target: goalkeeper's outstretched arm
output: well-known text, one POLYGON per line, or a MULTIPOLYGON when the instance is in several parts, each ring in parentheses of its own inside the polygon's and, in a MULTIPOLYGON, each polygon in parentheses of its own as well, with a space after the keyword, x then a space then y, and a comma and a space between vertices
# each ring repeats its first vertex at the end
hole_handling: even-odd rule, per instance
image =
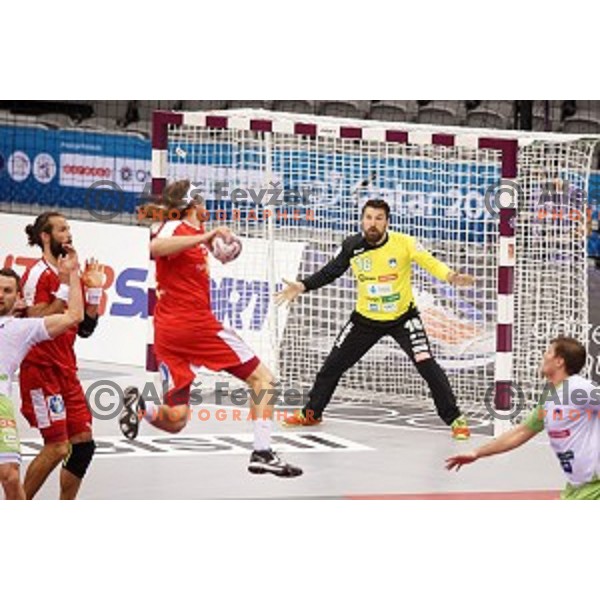
POLYGON ((297 296, 306 291, 315 290, 327 285, 343 275, 350 265, 351 254, 344 241, 340 250, 336 256, 317 272, 303 280, 292 282, 284 279, 285 287, 275 295, 275 300, 277 305, 281 305, 285 302, 292 302, 297 296))
POLYGON ((458 273, 452 270, 445 264, 436 258, 426 250, 413 237, 411 240, 411 259, 439 280, 444 281, 459 287, 468 287, 473 285, 474 279, 471 275, 458 273))

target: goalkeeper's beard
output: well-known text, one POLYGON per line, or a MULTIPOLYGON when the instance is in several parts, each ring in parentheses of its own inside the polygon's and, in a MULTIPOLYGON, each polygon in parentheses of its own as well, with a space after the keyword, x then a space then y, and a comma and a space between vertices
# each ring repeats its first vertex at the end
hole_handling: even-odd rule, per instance
POLYGON ((364 233, 366 239, 369 244, 374 245, 378 244, 383 238, 385 234, 385 231, 381 232, 378 230, 366 230, 364 233))

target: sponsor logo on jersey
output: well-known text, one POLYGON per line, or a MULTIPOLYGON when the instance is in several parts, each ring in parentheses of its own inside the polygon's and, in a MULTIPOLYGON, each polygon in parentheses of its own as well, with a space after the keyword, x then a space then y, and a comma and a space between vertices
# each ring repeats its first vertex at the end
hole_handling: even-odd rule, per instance
POLYGON ((386 274, 378 277, 378 281, 381 282, 386 282, 393 281, 399 278, 397 274, 386 274))
POLYGON ((364 252, 365 250, 365 248, 361 247, 353 250, 353 255, 355 256, 364 252))
POLYGON ((382 302, 387 303, 395 302, 399 300, 400 298, 400 293, 397 293, 382 297, 382 302))
POLYGON ((65 414, 65 407, 63 399, 61 395, 52 395, 47 398, 47 402, 50 415, 50 419, 53 421, 64 420, 66 415, 65 414))
POLYGON ((569 437, 571 434, 569 429, 564 429, 566 430, 549 430, 547 435, 551 438, 557 439, 561 439, 569 437))
MULTIPOLYGON (((388 284, 382 284, 378 285, 374 283, 373 285, 369 285, 368 289, 368 293, 374 296, 379 296, 389 294, 391 294, 392 290, 392 286, 388 284)), ((384 301, 393 301, 395 299, 387 300, 384 297, 384 301)))
POLYGON ((383 312, 388 313, 392 313, 397 311, 398 309, 398 304, 394 302, 392 303, 387 303, 383 304, 383 312))
POLYGON ((369 311, 374 312, 379 312, 379 305, 376 303, 369 303, 368 308, 369 311))
POLYGON ((397 259, 393 257, 388 260, 388 264, 390 268, 397 268, 398 265, 397 260, 397 259))
POLYGON ((358 277, 359 282, 372 281, 376 281, 376 278, 372 276, 368 276, 363 274, 359 274, 358 277))
POLYGON ((16 428, 16 421, 12 419, 2 419, 4 418, 0 419, 0 429, 7 428, 16 428))

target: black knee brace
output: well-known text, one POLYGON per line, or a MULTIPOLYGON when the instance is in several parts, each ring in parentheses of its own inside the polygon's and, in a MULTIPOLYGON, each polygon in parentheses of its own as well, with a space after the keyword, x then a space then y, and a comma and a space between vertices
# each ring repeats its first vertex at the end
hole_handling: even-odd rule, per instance
POLYGON ((72 444, 70 453, 63 464, 63 468, 82 480, 92 460, 96 446, 95 441, 91 440, 90 441, 72 444))

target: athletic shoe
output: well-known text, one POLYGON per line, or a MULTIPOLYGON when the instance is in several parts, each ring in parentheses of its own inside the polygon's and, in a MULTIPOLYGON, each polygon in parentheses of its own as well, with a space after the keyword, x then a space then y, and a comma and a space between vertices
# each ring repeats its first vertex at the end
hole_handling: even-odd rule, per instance
POLYGON ((313 426, 321 424, 322 419, 315 419, 312 415, 308 416, 304 414, 303 410, 297 410, 292 416, 288 417, 283 420, 282 425, 289 427, 309 426, 313 426))
POLYGON ((270 473, 276 476, 290 478, 302 475, 303 471, 299 468, 289 464, 284 461, 274 452, 271 450, 258 451, 254 450, 251 455, 248 471, 253 474, 261 474, 270 473))
POLYGON ((124 407, 120 413, 119 424, 121 430, 124 436, 128 439, 134 439, 138 436, 140 422, 145 410, 145 402, 140 395, 138 388, 134 387, 127 387, 124 392, 124 407))
POLYGON ((461 415, 452 422, 451 427, 452 431, 452 435, 455 440, 462 441, 469 439, 470 435, 470 431, 468 425, 468 423, 465 417, 461 415))

